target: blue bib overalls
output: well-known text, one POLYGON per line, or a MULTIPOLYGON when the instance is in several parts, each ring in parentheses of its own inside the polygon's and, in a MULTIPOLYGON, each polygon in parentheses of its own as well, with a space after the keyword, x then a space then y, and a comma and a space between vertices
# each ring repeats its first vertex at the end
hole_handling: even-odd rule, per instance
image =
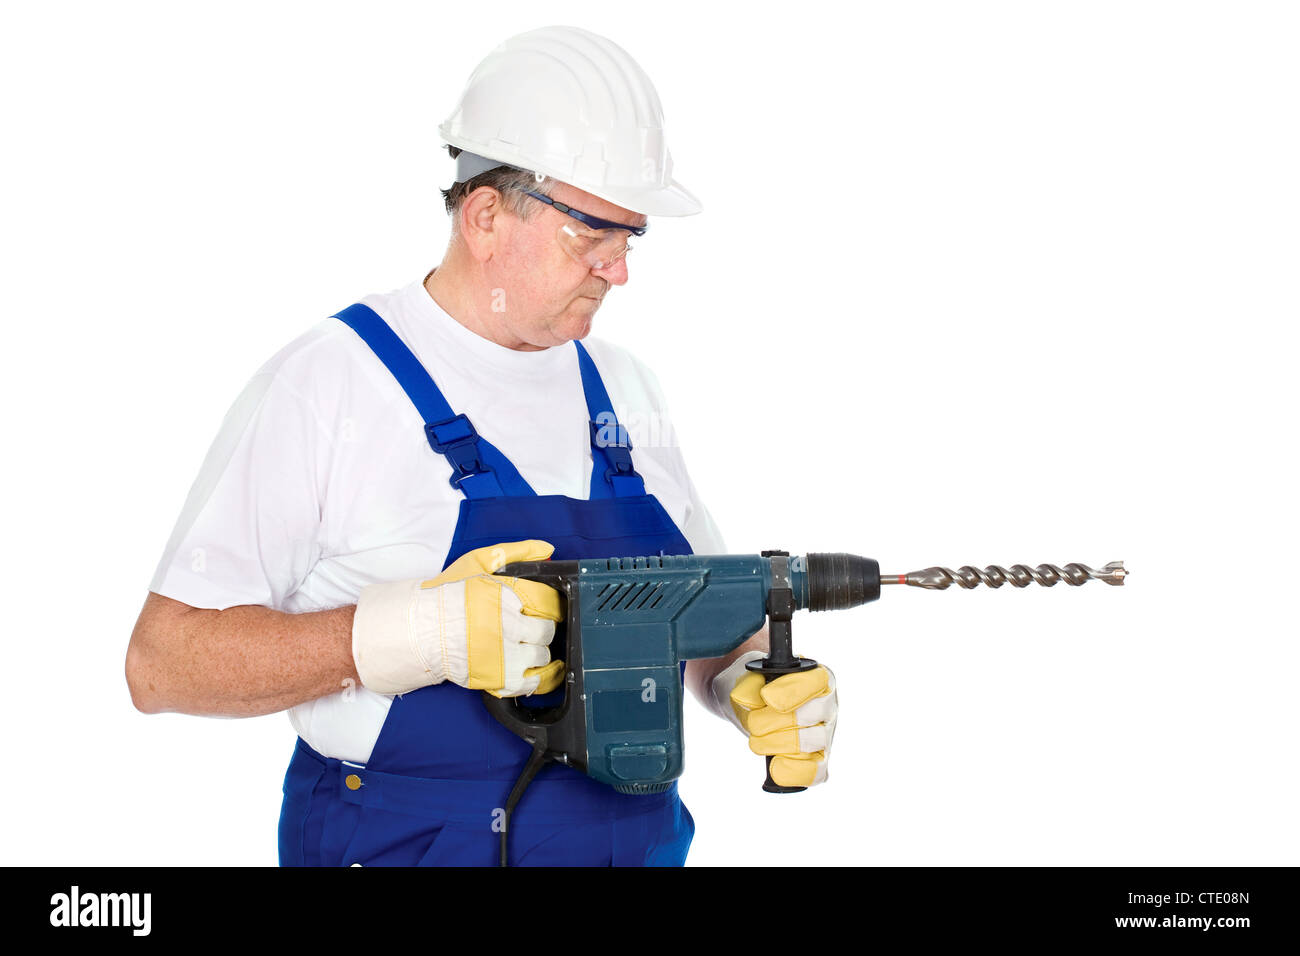
MULTIPOLYGON (((489 716, 479 693, 446 682, 394 698, 368 763, 362 766, 324 757, 299 739, 285 779, 279 836, 281 865, 497 865, 502 814, 510 790, 532 748, 489 716)), ((430 445, 452 465, 451 483, 465 495, 444 568, 469 550, 510 541, 538 539, 554 545, 553 559, 691 553, 690 545, 633 468, 626 433, 618 423, 594 362, 580 343, 575 341, 591 430, 592 472, 589 499, 537 495, 504 455, 477 434, 467 417, 453 413, 432 379, 393 330, 372 310, 358 303, 338 314, 384 362, 419 410, 430 445)), ((534 779, 509 821, 511 865, 682 865, 695 827, 674 786, 660 795, 624 795, 566 766, 550 763, 534 779)), ((527 699, 540 705, 559 701, 562 692, 527 699)))

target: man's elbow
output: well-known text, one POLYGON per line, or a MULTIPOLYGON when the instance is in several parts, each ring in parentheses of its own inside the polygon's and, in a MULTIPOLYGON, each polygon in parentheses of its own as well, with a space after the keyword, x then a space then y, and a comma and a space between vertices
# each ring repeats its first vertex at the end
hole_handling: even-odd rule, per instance
POLYGON ((133 706, 142 713, 149 714, 162 713, 165 709, 161 693, 159 694, 149 653, 133 635, 126 657, 125 675, 133 706))
POLYGON ((161 651, 165 643, 160 632, 166 624, 166 616, 159 613, 159 602, 164 600, 151 593, 133 629, 126 655, 125 676, 132 703, 138 711, 147 714, 161 713, 172 709, 164 697, 162 676, 166 670, 161 651))

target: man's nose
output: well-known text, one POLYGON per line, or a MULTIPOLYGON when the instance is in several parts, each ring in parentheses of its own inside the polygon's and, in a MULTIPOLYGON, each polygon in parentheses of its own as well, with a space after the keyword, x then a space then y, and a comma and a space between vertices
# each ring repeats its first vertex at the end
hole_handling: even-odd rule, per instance
POLYGON ((627 257, 623 257, 606 267, 592 270, 592 274, 603 278, 612 285, 624 285, 628 280, 627 257))

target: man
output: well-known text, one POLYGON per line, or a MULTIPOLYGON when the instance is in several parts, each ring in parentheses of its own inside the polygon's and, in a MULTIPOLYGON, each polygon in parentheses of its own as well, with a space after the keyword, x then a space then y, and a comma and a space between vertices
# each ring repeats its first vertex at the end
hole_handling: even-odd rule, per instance
MULTIPOLYGON (((586 31, 553 26, 510 39, 480 63, 442 133, 458 165, 447 199, 453 230, 444 260, 422 280, 387 295, 370 295, 291 343, 262 369, 235 404, 200 473, 164 555, 128 650, 127 677, 137 708, 239 717, 288 709, 299 739, 287 776, 279 833, 283 865, 494 864, 504 802, 530 750, 486 713, 479 692, 553 700, 565 669, 548 651, 561 611, 556 591, 491 573, 515 560, 726 550, 676 447, 629 442, 615 409, 663 419, 664 403, 654 376, 625 351, 587 337, 604 295, 628 280, 628 237, 645 233, 650 215, 693 215, 700 204, 672 179, 657 93, 637 64, 614 43, 586 31)), ((567 767, 551 765, 538 775, 510 825, 511 863, 635 865, 683 863, 695 826, 676 793, 626 796, 567 767)), ((684 678, 698 699, 748 733, 755 752, 774 754, 773 777, 792 786, 821 782, 835 715, 834 677, 823 668, 766 685, 742 666, 767 646, 764 630, 726 659, 690 662, 684 678)))

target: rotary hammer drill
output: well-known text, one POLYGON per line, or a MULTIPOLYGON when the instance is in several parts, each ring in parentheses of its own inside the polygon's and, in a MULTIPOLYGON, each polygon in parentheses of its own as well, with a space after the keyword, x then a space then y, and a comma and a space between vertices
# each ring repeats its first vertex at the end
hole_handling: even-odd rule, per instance
MULTIPOLYGON (((900 584, 934 590, 950 587, 1053 585, 1062 580, 1075 587, 1093 579, 1121 586, 1127 573, 1119 561, 1097 571, 1080 564, 947 569, 939 567, 883 578, 876 560, 846 553, 811 553, 796 557, 780 550, 754 555, 692 555, 519 562, 502 567, 497 574, 527 578, 553 587, 561 594, 566 613, 556 632, 567 666, 563 703, 553 707, 530 710, 520 699, 482 695, 494 718, 531 745, 534 750, 506 803, 506 820, 536 772, 550 760, 574 767, 624 793, 643 794, 665 791, 683 771, 681 661, 726 656, 768 622, 771 651, 748 666, 769 680, 818 666, 815 661, 793 655, 790 619, 797 608, 815 611, 851 608, 878 599, 882 585, 900 584)), ((804 788, 778 786, 768 771, 763 788, 770 792, 793 792, 804 788)))

